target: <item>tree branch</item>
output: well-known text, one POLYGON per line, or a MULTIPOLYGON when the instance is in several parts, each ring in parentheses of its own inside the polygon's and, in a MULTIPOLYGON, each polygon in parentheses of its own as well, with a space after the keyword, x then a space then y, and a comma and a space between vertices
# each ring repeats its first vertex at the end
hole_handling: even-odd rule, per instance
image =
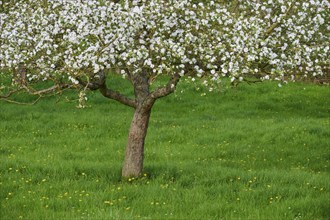
POLYGON ((88 78, 88 81, 85 81, 83 80, 79 77, 75 78, 78 80, 79 84, 86 88, 87 88, 94 91, 94 90, 98 90, 100 87, 100 86, 104 84, 106 80, 106 75, 104 71, 104 70, 99 72, 93 76, 94 80, 92 81, 91 82, 88 78))
POLYGON ((22 102, 11 100, 7 98, 0 98, 0 99, 5 101, 11 103, 22 105, 33 105, 37 103, 42 97, 43 96, 39 96, 37 99, 30 103, 24 102, 22 102))
POLYGON ((8 92, 7 94, 1 95, 0 94, 0 99, 5 99, 9 98, 9 97, 17 92, 21 91, 23 89, 21 88, 19 89, 13 90, 8 92))
POLYGON ((75 87, 74 85, 66 84, 57 84, 53 86, 45 89, 40 90, 36 90, 25 85, 22 85, 22 88, 28 92, 28 93, 32 95, 36 95, 43 96, 41 95, 52 93, 56 91, 60 91, 65 89, 69 89, 75 87))
POLYGON ((108 88, 107 87, 105 83, 102 85, 100 85, 99 90, 103 96, 117 101, 123 104, 131 107, 136 108, 136 101, 133 99, 131 99, 116 91, 112 90, 108 88))
POLYGON ((176 86, 180 79, 181 78, 179 74, 175 74, 169 81, 166 85, 162 87, 158 87, 155 91, 151 93, 150 97, 155 100, 159 98, 164 97, 174 92, 176 88, 176 86))
POLYGON ((60 91, 74 87, 73 85, 63 84, 58 84, 51 87, 44 89, 39 90, 35 90, 35 89, 26 85, 21 85, 21 88, 9 91, 7 94, 1 95, 0 96, 0 100, 2 100, 11 103, 25 105, 33 105, 39 101, 43 96, 54 92, 56 91, 60 91), (34 101, 29 103, 25 102, 16 101, 11 99, 9 99, 12 95, 18 92, 23 91, 21 90, 25 90, 28 94, 38 96, 34 101))
POLYGON ((136 104, 135 100, 129 98, 122 94, 118 92, 108 88, 106 84, 106 75, 104 71, 101 71, 95 75, 94 78, 96 80, 90 81, 85 81, 80 78, 77 78, 79 84, 91 90, 99 90, 102 95, 107 98, 115 100, 125 105, 135 108, 136 104))

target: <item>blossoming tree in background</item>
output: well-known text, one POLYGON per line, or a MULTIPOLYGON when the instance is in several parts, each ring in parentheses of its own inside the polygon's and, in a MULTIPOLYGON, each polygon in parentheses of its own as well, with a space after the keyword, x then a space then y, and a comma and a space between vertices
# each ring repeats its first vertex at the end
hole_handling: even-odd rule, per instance
POLYGON ((129 132, 125 158, 122 173, 123 177, 139 176, 142 172, 144 145, 151 109, 156 100, 174 92, 177 84, 186 75, 203 78, 202 82, 208 86, 219 82, 223 76, 233 81, 241 81, 256 78, 262 81, 269 79, 284 81, 297 75, 310 76, 324 75, 329 69, 329 35, 325 35, 329 28, 329 0, 288 1, 280 0, 259 1, 255 0, 239 1, 203 1, 184 0, 178 1, 166 0, 124 0, 117 3, 104 0, 32 0, 0 2, 0 79, 11 78, 11 84, 0 83, 0 98, 7 101, 12 101, 12 94, 18 91, 24 91, 41 97, 45 94, 53 94, 67 88, 74 89, 78 91, 97 90, 105 97, 112 99, 135 109, 129 132), (110 72, 115 72, 131 83, 136 97, 131 98, 109 87, 107 81, 111 80, 110 72), (149 86, 161 76, 169 80, 163 86, 153 89, 149 86), (36 84, 41 81, 52 81, 50 88, 37 89, 36 84))

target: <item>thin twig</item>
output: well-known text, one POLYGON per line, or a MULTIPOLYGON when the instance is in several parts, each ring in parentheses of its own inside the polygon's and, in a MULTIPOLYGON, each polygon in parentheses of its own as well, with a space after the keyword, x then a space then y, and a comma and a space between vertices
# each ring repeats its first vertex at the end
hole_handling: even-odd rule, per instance
POLYGON ((39 96, 37 99, 30 103, 26 102, 21 102, 12 100, 5 98, 0 98, 1 100, 11 103, 21 105, 33 105, 37 103, 41 98, 43 96, 39 96))

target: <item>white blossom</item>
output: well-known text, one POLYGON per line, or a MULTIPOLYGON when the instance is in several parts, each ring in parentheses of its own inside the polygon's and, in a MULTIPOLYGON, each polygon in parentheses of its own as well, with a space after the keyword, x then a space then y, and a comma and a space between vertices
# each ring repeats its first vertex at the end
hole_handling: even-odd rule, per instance
POLYGON ((324 32, 329 29, 327 8, 329 8, 329 0, 318 1, 314 0, 298 1, 289 0, 241 1, 238 12, 234 12, 224 5, 210 1, 203 3, 195 3, 191 0, 177 1, 144 0, 124 1, 122 5, 106 1, 90 0, 86 1, 64 0, 46 0, 47 4, 39 4, 41 0, 28 0, 16 3, 20 6, 6 13, 0 13, 0 68, 17 68, 21 62, 35 70, 30 77, 32 79, 44 77, 47 73, 66 78, 76 85, 77 81, 72 76, 79 74, 88 76, 104 69, 119 69, 124 78, 129 73, 138 72, 144 68, 148 69, 150 76, 158 74, 178 74, 185 77, 187 70, 191 70, 198 76, 208 76, 216 81, 220 76, 243 79, 245 74, 257 73, 266 80, 269 76, 264 72, 272 72, 275 76, 279 73, 291 73, 297 69, 308 75, 319 74, 326 70, 320 66, 328 62, 329 48, 324 42, 329 42, 329 35, 324 32), (278 23, 274 29, 270 29, 274 23, 278 23))

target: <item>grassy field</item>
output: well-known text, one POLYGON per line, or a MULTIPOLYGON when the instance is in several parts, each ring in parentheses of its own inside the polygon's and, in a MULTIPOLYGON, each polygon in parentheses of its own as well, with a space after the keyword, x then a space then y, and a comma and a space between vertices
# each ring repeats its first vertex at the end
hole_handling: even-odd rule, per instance
MULTIPOLYGON (((143 178, 121 181, 120 174, 128 130, 133 110, 102 97, 98 94, 89 94, 88 108, 76 109, 77 102, 66 102, 64 95, 58 103, 58 98, 47 98, 32 106, 21 106, 0 102, 0 219, 204 219, 330 219, 330 162, 330 130, 329 117, 330 97, 329 86, 319 86, 299 83, 286 85, 280 88, 274 83, 255 84, 251 85, 243 84, 235 88, 222 88, 220 92, 210 93, 198 90, 182 82, 176 93, 157 102, 153 110, 146 142, 145 173, 143 178)), ((123 86, 121 82, 114 81, 114 85, 123 86)))

